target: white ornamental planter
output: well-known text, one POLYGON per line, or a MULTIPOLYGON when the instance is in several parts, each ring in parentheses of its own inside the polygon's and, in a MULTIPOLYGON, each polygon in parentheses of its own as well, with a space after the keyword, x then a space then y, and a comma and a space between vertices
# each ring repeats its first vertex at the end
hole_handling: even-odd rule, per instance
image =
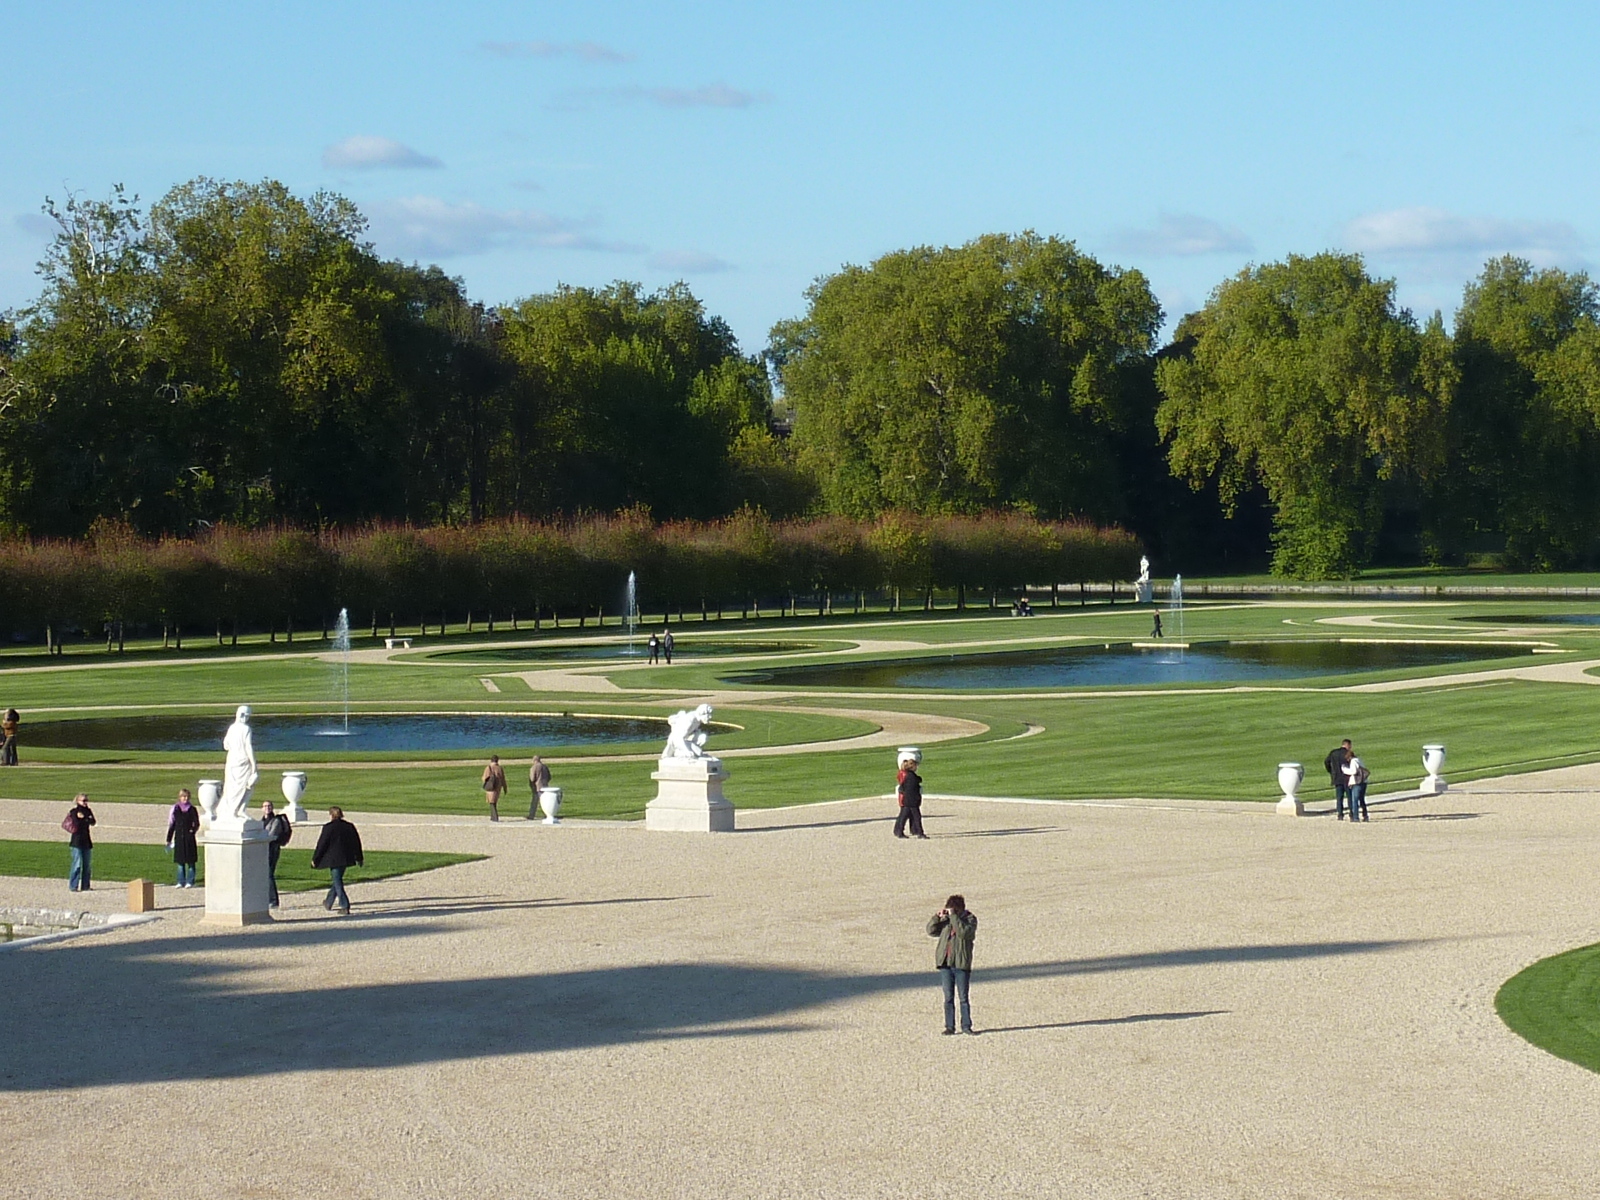
POLYGON ((1448 786, 1442 775, 1447 750, 1443 744, 1429 744, 1423 746, 1423 762, 1427 775, 1421 785, 1421 790, 1426 794, 1437 794, 1445 792, 1448 786))
POLYGON ((909 762, 920 766, 923 758, 922 750, 918 747, 912 746, 898 747, 897 756, 897 768, 909 762))
POLYGON ((562 789, 558 787, 548 787, 540 790, 539 795, 540 808, 544 812, 545 816, 543 823, 547 825, 556 825, 560 823, 559 816, 562 800, 562 789))
POLYGON ((1304 772, 1302 764, 1293 762, 1278 763, 1277 780, 1284 795, 1275 808, 1280 814, 1297 816, 1304 815, 1303 803, 1297 797, 1298 788, 1303 780, 1304 772))
POLYGON ((286 771, 282 773, 281 790, 287 805, 284 814, 292 823, 297 824, 306 820, 308 815, 306 809, 298 803, 307 786, 307 777, 304 771, 286 771))
POLYGON ((199 806, 203 824, 209 826, 211 818, 220 802, 222 790, 222 781, 213 779, 201 779, 199 783, 199 806))

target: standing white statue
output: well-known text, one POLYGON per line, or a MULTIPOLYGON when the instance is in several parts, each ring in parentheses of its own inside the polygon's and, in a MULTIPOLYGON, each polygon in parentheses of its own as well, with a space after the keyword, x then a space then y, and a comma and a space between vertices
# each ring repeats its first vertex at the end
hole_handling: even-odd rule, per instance
POLYGON ((1147 556, 1141 556, 1139 565, 1140 569, 1139 575, 1136 581, 1137 584, 1144 584, 1149 583, 1151 578, 1150 574, 1151 566, 1150 562, 1147 556))
POLYGON ((216 808, 208 814, 212 822, 221 821, 240 825, 247 819, 250 797, 259 776, 253 745, 253 736, 249 721, 252 712, 246 704, 237 708, 235 721, 228 729, 223 740, 226 757, 223 786, 216 808))

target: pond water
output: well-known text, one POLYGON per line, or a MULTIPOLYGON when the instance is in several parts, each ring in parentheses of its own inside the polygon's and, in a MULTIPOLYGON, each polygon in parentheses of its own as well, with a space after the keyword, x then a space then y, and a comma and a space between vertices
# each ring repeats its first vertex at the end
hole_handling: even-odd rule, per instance
MULTIPOLYGON (((586 660, 615 660, 644 662, 648 660, 647 638, 642 638, 632 647, 615 643, 598 643, 591 645, 543 646, 527 646, 456 650, 434 654, 431 658, 439 660, 459 659, 483 662, 536 662, 586 660)), ((725 641, 675 636, 674 660, 710 657, 788 653, 822 648, 820 643, 781 641, 725 641)))
MULTIPOLYGON (((351 715, 347 734, 338 715, 277 715, 257 713, 252 719, 256 752, 495 751, 660 742, 667 733, 666 720, 540 716, 443 714, 351 715)), ((147 715, 28 723, 21 740, 34 746, 99 750, 210 752, 222 760, 222 737, 232 716, 147 715)))
POLYGON ((1144 649, 1125 644, 1061 647, 1023 651, 773 668, 724 676, 726 683, 861 688, 915 688, 963 690, 1238 682, 1290 679, 1469 662, 1529 654, 1529 648, 1500 645, 1308 641, 1204 643, 1182 650, 1172 648, 1144 649))
POLYGON ((1549 624, 1587 626, 1600 626, 1600 613, 1547 613, 1543 614, 1517 614, 1501 616, 1479 615, 1456 617, 1451 619, 1463 622, 1504 626, 1513 626, 1533 624, 1549 624))

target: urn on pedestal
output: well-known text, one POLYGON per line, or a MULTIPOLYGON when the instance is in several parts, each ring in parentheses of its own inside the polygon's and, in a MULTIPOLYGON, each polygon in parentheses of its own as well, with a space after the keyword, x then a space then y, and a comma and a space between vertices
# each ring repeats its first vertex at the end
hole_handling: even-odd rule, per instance
POLYGON ((1427 775, 1421 785, 1421 791, 1427 794, 1437 794, 1445 792, 1449 786, 1441 774, 1447 751, 1443 744, 1428 744, 1423 746, 1423 762, 1427 775))
POLYGON ((301 771, 283 771, 282 775, 281 790, 286 802, 284 814, 292 824, 300 824, 308 819, 308 812, 299 802, 307 786, 307 774, 301 771))
POLYGON ((1303 780, 1304 772, 1302 764, 1295 762, 1284 762, 1277 765, 1277 780, 1283 795, 1275 810, 1281 814, 1299 816, 1304 815, 1304 807, 1297 795, 1298 788, 1303 780))

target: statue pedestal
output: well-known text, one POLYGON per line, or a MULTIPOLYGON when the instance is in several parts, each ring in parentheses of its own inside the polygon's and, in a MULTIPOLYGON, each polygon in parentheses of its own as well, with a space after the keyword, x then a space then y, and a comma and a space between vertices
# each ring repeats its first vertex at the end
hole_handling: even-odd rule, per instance
POLYGON ((1139 604, 1148 604, 1153 603, 1153 584, 1149 581, 1136 581, 1134 585, 1135 593, 1135 602, 1139 604))
POLYGON ((268 877, 268 839, 259 821, 252 818, 241 823, 218 821, 209 825, 204 846, 206 907, 203 922, 207 924, 237 926, 270 921, 268 877))
POLYGON ((658 782, 657 796, 646 806, 646 830, 677 832, 725 832, 735 830, 734 808, 723 796, 722 785, 728 774, 717 757, 695 758, 662 758, 651 777, 658 782))

